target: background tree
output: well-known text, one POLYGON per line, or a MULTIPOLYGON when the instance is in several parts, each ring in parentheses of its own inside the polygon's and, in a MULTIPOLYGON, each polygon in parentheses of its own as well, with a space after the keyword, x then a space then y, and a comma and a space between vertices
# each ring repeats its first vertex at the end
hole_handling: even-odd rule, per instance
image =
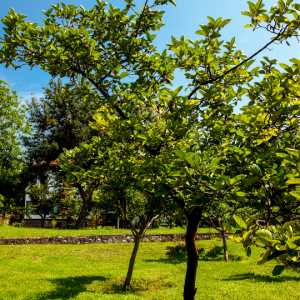
MULTIPOLYGON (((28 159, 31 163, 27 171, 31 173, 31 180, 39 179, 42 183, 46 181, 50 174, 60 184, 62 190, 65 179, 56 161, 64 149, 71 149, 90 139, 96 132, 89 125, 96 110, 97 104, 97 93, 93 92, 86 80, 78 76, 74 76, 70 83, 63 84, 61 80, 55 81, 51 80, 48 86, 44 87, 45 97, 38 100, 34 97, 28 104, 28 120, 35 132, 32 136, 23 138, 27 151, 28 159)), ((82 199, 81 206, 83 210, 87 205, 86 201, 90 199, 80 187, 75 186, 82 199)), ((82 212, 76 222, 76 226, 83 226, 86 216, 86 212, 82 212)))
POLYGON ((27 103, 28 111, 28 121, 34 130, 34 135, 24 138, 26 148, 29 159, 35 163, 45 163, 48 168, 52 161, 58 158, 63 148, 67 149, 71 149, 90 139, 93 135, 94 131, 88 124, 92 121, 92 117, 96 109, 95 99, 98 95, 91 94, 90 87, 85 80, 77 77, 70 83, 63 84, 61 80, 55 81, 51 80, 48 86, 44 87, 44 98, 38 99, 34 98, 27 103))
POLYGON ((25 152, 21 140, 23 136, 30 134, 30 128, 29 124, 26 120, 26 110, 25 106, 21 104, 21 101, 18 97, 16 91, 10 91, 10 86, 0 79, 0 187, 2 198, 2 219, 3 221, 7 212, 13 205, 15 209, 21 205, 23 205, 25 194, 24 177, 24 164, 25 160, 24 156, 25 152))
POLYGON ((54 209, 57 204, 59 199, 59 195, 53 188, 48 180, 44 183, 39 182, 35 184, 31 183, 28 190, 28 194, 30 195, 31 203, 32 210, 42 218, 42 227, 44 227, 44 222, 47 216, 53 213, 54 209))
POLYGON ((59 184, 57 188, 57 192, 59 197, 59 200, 56 206, 56 213, 52 214, 54 215, 58 218, 60 218, 66 220, 67 224, 67 226, 71 226, 69 225, 75 226, 76 223, 81 210, 82 200, 78 192, 78 189, 68 184, 67 179, 65 179, 62 184, 59 184))

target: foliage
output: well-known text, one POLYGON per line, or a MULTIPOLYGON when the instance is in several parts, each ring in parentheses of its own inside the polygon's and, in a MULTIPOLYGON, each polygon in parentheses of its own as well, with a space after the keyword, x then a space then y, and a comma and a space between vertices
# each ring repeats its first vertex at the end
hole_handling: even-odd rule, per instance
POLYGON ((22 213, 24 204, 25 193, 25 189, 27 185, 26 171, 24 167, 21 163, 19 163, 9 167, 0 166, 0 188, 1 192, 0 199, 0 207, 2 210, 2 218, 5 218, 5 214, 9 211, 22 213))
POLYGON ((0 79, 0 165, 5 168, 18 168, 19 165, 24 154, 24 150, 22 150, 22 144, 20 138, 25 135, 30 133, 30 129, 29 124, 26 120, 26 109, 24 105, 22 105, 16 91, 10 91, 10 87, 7 83, 0 79))
POLYGON ((266 249, 258 261, 259 265, 271 260, 277 260, 280 264, 276 265, 273 270, 273 275, 276 276, 280 275, 285 269, 290 269, 299 273, 300 271, 300 227, 296 225, 296 221, 291 221, 287 222, 282 226, 270 226, 266 229, 258 225, 251 219, 249 219, 245 222, 241 219, 235 216, 236 223, 238 224, 238 228, 237 233, 229 237, 238 243, 241 243, 246 250, 248 256, 251 256, 251 246, 253 245, 266 249))
POLYGON ((20 203, 24 201, 25 178, 24 169, 24 150, 22 147, 22 143, 21 138, 31 133, 29 124, 26 120, 26 109, 24 105, 22 105, 16 91, 11 91, 9 85, 0 79, 0 188, 1 192, 0 205, 2 209, 2 218, 4 219, 7 211, 12 208, 17 209, 20 207, 20 203))
POLYGON ((56 229, 55 228, 57 224, 57 221, 54 219, 52 219, 51 223, 52 229, 56 229))
POLYGON ((0 207, 3 207, 3 204, 4 198, 0 193, 0 207))
POLYGON ((59 218, 64 219, 67 221, 67 225, 75 225, 76 221, 77 220, 80 213, 80 209, 81 201, 77 189, 71 186, 65 181, 63 183, 58 185, 56 188, 59 198, 58 202, 56 206, 56 210, 57 212, 53 214, 55 217, 59 218))
POLYGON ((47 181, 43 184, 39 182, 35 184, 31 183, 27 192, 30 196, 31 201, 32 209, 35 213, 41 216, 42 220, 42 227, 43 227, 46 216, 51 214, 52 213, 53 213, 55 207, 58 201, 58 193, 54 190, 51 189, 51 182, 47 181))
MULTIPOLYGON (((63 148, 67 149, 71 149, 86 141, 92 137, 93 133, 92 128, 87 124, 92 120, 92 116, 95 110, 95 99, 97 95, 91 93, 90 85, 82 78, 77 77, 70 83, 63 84, 61 80, 56 81, 51 80, 48 86, 44 87, 44 98, 39 99, 32 98, 31 102, 27 103, 28 111, 28 121, 34 130, 34 134, 24 139, 25 145, 27 149, 27 154, 30 160, 45 168, 51 169, 50 163, 58 158, 63 148)), ((56 164, 51 167, 55 170, 56 164)))

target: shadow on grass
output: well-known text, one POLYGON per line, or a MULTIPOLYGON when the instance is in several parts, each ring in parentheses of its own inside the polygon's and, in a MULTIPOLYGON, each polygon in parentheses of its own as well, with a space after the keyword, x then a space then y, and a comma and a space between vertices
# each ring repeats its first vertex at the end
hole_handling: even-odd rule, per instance
MULTIPOLYGON (((199 249, 198 250, 199 256, 199 260, 206 261, 224 261, 224 250, 222 246, 215 246, 205 253, 205 250, 203 248, 199 249)), ((228 258, 229 256, 229 261, 240 261, 244 259, 244 257, 243 256, 235 255, 229 253, 228 258)))
MULTIPOLYGON (((182 244, 178 244, 180 245, 173 246, 169 246, 168 245, 166 254, 167 258, 164 258, 156 260, 145 260, 148 262, 160 262, 172 264, 176 264, 183 263, 187 261, 187 255, 185 246, 182 244)), ((199 260, 204 261, 224 261, 224 256, 223 247, 221 246, 214 246, 214 247, 210 249, 207 251, 203 248, 198 248, 199 260)), ((229 261, 240 261, 244 259, 244 257, 242 256, 235 255, 229 254, 229 261)))
POLYGON ((234 275, 222 280, 223 281, 235 281, 252 280, 255 282, 270 282, 274 283, 275 282, 277 283, 289 281, 295 281, 300 282, 300 278, 299 277, 287 276, 283 276, 285 275, 278 277, 276 276, 262 275, 251 273, 243 273, 245 274, 240 274, 234 275))
POLYGON ((125 278, 116 278, 109 281, 102 290, 103 295, 104 294, 111 294, 118 295, 116 294, 122 295, 129 294, 138 296, 140 292, 147 291, 155 291, 168 288, 172 288, 174 284, 169 282, 163 278, 157 277, 154 278, 132 278, 130 286, 127 291, 123 291, 123 287, 125 278))
POLYGON ((43 293, 36 295, 34 299, 42 300, 51 299, 69 299, 73 298, 77 296, 81 293, 87 291, 87 286, 96 281, 106 281, 109 279, 102 276, 78 276, 74 277, 71 277, 48 280, 55 285, 56 285, 55 290, 48 292, 43 293))

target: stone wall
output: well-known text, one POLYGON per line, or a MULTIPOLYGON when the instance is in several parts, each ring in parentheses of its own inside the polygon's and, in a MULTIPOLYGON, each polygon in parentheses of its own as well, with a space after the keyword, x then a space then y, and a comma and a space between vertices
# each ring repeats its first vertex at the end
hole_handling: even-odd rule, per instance
MULTIPOLYGON (((131 243, 135 241, 133 235, 93 235, 91 236, 69 236, 61 237, 63 236, 55 237, 39 237, 17 238, 0 238, 0 245, 12 245, 35 244, 93 244, 100 243, 98 244, 117 243, 131 243)), ((142 242, 161 242, 180 241, 184 241, 185 237, 185 234, 147 234, 142 238, 142 242)), ((219 233, 198 233, 195 240, 206 240, 211 239, 217 237, 221 237, 219 233)))

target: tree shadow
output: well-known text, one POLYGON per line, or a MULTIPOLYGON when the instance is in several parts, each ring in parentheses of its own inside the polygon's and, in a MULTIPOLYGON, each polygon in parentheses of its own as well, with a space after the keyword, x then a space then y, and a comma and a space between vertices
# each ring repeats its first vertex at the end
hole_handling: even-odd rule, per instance
POLYGON ((287 276, 275 276, 263 275, 251 273, 246 273, 242 274, 239 274, 231 276, 225 279, 222 279, 222 281, 235 281, 252 280, 255 282, 268 282, 277 283, 289 281, 295 281, 300 282, 300 278, 299 277, 287 276))
MULTIPOLYGON (((182 244, 178 244, 180 245, 173 246, 169 246, 167 247, 166 258, 162 258, 157 260, 153 260, 149 259, 145 261, 147 262, 160 262, 172 264, 179 264, 187 261, 187 254, 185 246, 182 244)), ((204 261, 224 261, 224 256, 223 247, 221 246, 214 246, 214 247, 210 249, 207 252, 204 248, 200 248, 196 249, 198 250, 199 260, 204 261)), ((244 259, 244 258, 245 257, 236 255, 230 254, 229 254, 229 261, 240 261, 244 259)))
POLYGON ((126 291, 123 291, 123 287, 125 279, 125 277, 123 278, 117 278, 113 279, 106 284, 102 291, 103 294, 125 295, 132 295, 139 296, 139 293, 145 291, 169 288, 173 288, 173 283, 171 282, 166 281, 159 277, 155 278, 132 278, 130 285, 126 291))
MULTIPOLYGON (((199 256, 199 260, 206 261, 224 261, 224 250, 222 246, 214 246, 214 247, 209 250, 210 251, 204 252, 206 251, 202 248, 198 250, 199 256)), ((244 259, 244 257, 242 256, 230 254, 230 251, 228 256, 229 260, 230 261, 240 261, 244 259)))
POLYGON ((186 248, 184 244, 179 244, 175 246, 168 246, 166 247, 167 251, 166 254, 166 258, 156 259, 148 259, 144 261, 148 262, 159 262, 171 264, 179 264, 187 261, 187 257, 186 248))
POLYGON ((60 278, 49 280, 52 283, 56 285, 55 290, 48 292, 43 293, 36 295, 34 299, 40 300, 53 299, 69 299, 73 298, 77 296, 81 293, 87 291, 87 286, 91 284, 92 282, 97 281, 106 281, 109 279, 102 276, 78 276, 74 277, 60 278))

